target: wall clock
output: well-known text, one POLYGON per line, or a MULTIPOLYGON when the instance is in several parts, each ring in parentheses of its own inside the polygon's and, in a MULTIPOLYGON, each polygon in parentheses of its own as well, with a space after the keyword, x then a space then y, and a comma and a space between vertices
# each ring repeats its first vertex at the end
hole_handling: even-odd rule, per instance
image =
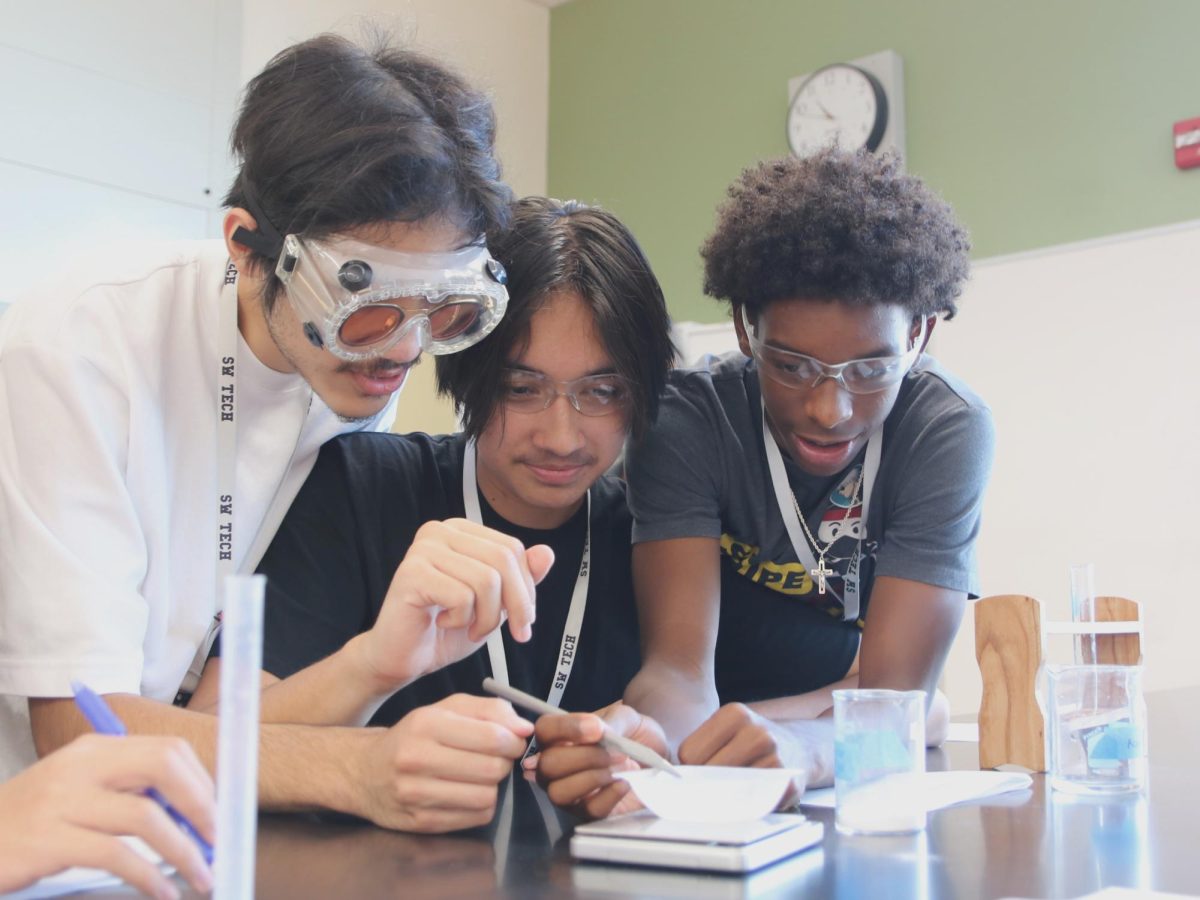
POLYGON ((904 147, 902 64, 895 51, 884 51, 869 57, 830 64, 789 81, 789 104, 786 123, 787 138, 790 149, 796 156, 806 156, 833 143, 846 150, 891 151, 903 157, 904 147))

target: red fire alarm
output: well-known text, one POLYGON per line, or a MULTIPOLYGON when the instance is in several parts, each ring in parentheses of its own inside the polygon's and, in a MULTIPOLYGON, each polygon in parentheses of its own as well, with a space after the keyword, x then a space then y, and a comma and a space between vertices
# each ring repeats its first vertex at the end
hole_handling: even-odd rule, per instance
POLYGON ((1176 122, 1173 127, 1175 154, 1175 161, 1178 168, 1185 169, 1200 166, 1200 117, 1176 122))

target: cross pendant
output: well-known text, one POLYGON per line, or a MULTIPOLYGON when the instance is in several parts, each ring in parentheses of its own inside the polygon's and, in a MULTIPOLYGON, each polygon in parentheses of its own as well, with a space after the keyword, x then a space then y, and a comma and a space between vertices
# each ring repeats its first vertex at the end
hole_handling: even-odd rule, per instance
POLYGON ((809 573, 817 579, 818 587, 818 593, 822 595, 826 594, 826 580, 828 576, 835 574, 835 570, 826 567, 823 555, 818 562, 818 566, 811 570, 809 573))

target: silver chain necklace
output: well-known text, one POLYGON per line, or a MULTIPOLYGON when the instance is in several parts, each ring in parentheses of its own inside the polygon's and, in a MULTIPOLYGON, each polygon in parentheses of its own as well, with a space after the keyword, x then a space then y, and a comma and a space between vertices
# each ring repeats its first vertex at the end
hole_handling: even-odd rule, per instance
MULTIPOLYGON (((823 547, 819 544, 810 531, 793 491, 789 490, 789 494, 795 511, 805 535, 818 557, 818 563, 816 567, 810 570, 810 574, 817 579, 819 595, 824 595, 827 591, 826 579, 837 571, 826 566, 824 557, 836 539, 830 541, 823 547)), ((843 531, 853 509, 857 505, 859 491, 862 485, 864 469, 860 468, 842 523, 843 531)))

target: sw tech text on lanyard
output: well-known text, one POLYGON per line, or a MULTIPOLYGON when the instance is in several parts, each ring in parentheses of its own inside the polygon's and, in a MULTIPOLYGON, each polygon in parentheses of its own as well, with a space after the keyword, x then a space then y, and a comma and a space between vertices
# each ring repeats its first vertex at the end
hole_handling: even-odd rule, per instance
POLYGON ((217 590, 223 590, 224 577, 233 573, 233 510, 236 445, 236 363, 238 338, 236 285, 238 272, 232 260, 227 265, 222 294, 232 294, 232 298, 222 296, 219 341, 220 370, 218 400, 218 533, 217 556, 217 590))
POLYGON ((217 610, 182 683, 176 703, 182 703, 195 690, 220 626, 225 578, 235 573, 233 558, 234 494, 236 471, 236 371, 238 344, 237 268, 231 259, 227 264, 220 298, 218 336, 217 451, 217 529, 215 566, 216 573, 214 606, 217 610))
MULTIPOLYGON (((590 575, 591 498, 589 489, 587 496, 587 522, 584 544, 579 571, 572 594, 557 661, 555 673, 547 699, 548 704, 559 706, 573 667, 586 606, 590 575)), ((474 440, 469 440, 465 446, 462 478, 465 515, 472 522, 483 524, 478 495, 476 472, 476 449, 474 440)), ((501 630, 497 628, 488 637, 487 646, 493 679, 504 685, 510 684, 501 630)))

